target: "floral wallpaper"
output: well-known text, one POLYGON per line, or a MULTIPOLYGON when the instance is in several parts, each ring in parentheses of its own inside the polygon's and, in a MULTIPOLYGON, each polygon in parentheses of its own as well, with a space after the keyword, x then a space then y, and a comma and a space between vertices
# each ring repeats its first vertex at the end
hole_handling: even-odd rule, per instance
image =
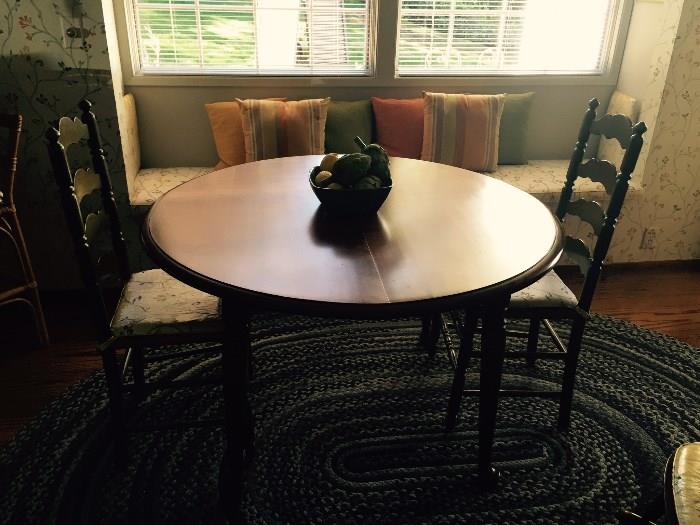
POLYGON ((115 107, 102 8, 99 0, 56 0, 0 0, 0 111, 21 113, 24 121, 15 193, 19 215, 39 284, 43 288, 60 288, 77 283, 72 245, 67 233, 44 141, 44 133, 50 124, 64 115, 76 115, 78 102, 85 97, 91 100, 101 128, 103 140, 118 200, 123 210, 128 210, 115 107), (77 28, 80 33, 74 39, 66 35, 67 28, 77 28))
POLYGON ((613 261, 646 261, 691 259, 700 258, 700 151, 700 0, 666 0, 666 15, 663 32, 650 62, 652 80, 642 101, 642 118, 650 128, 646 135, 646 142, 636 175, 641 176, 642 186, 641 199, 625 206, 624 216, 619 224, 610 254, 613 261), (644 231, 648 229, 653 230, 653 240, 650 244, 642 243, 644 231))

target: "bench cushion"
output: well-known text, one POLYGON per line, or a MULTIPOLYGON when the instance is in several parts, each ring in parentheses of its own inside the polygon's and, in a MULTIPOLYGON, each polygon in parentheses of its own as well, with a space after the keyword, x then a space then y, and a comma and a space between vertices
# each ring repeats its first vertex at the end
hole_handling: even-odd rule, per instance
MULTIPOLYGON (((499 165, 496 171, 489 175, 519 188, 531 194, 551 208, 556 207, 565 178, 569 160, 533 160, 524 165, 499 165)), ((134 191, 131 201, 132 208, 139 213, 146 213, 155 200, 169 190, 185 182, 212 171, 212 167, 177 167, 173 168, 152 168, 140 170, 135 178, 134 191)), ((574 199, 583 196, 604 203, 609 199, 600 184, 581 178, 575 184, 574 199)), ((631 193, 639 189, 633 182, 630 187, 631 193)))
MULTIPOLYGON (((566 178, 566 174, 569 162, 568 158, 556 160, 531 160, 528 164, 520 165, 499 165, 496 171, 490 174, 493 177, 508 183, 534 196, 550 207, 556 205, 566 178)), ((578 178, 574 188, 573 200, 582 197, 604 203, 608 201, 607 195, 601 185, 584 178, 578 178)))
POLYGON ((135 211, 146 213, 150 207, 161 195, 185 182, 212 171, 212 167, 175 167, 171 168, 155 168, 143 169, 138 172, 135 178, 134 185, 134 191, 131 200, 132 207, 135 211))

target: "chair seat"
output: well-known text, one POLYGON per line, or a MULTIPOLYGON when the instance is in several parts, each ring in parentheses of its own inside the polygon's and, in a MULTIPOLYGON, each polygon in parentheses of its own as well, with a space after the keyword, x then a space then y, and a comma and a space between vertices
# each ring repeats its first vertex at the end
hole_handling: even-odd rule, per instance
POLYGON ((509 310, 540 308, 565 308, 569 309, 577 307, 578 301, 576 297, 552 269, 535 283, 513 294, 509 304, 509 310))
POLYGON ((223 326, 219 298, 190 287, 158 269, 134 273, 123 289, 122 294, 111 324, 113 334, 117 336, 192 333, 200 334, 223 332, 223 326))
POLYGON ((667 480, 667 486, 671 494, 666 494, 672 498, 672 502, 679 525, 700 525, 700 442, 682 444, 672 457, 672 464, 669 473, 671 478, 667 480))

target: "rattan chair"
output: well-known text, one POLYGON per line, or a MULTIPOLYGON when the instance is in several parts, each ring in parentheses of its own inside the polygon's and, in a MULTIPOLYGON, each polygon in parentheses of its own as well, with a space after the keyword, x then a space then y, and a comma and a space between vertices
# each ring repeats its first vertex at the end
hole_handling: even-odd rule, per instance
MULTIPOLYGON (((558 426, 561 431, 567 430, 569 425, 578 357, 582 338, 596 287, 614 231, 643 142, 642 136, 647 128, 642 121, 634 125, 625 115, 606 115, 596 121, 597 99, 592 99, 589 103, 568 168, 566 179, 555 214, 560 221, 565 222, 567 217, 575 216, 591 227, 596 238, 592 251, 583 240, 566 236, 564 250, 570 260, 577 264, 584 276, 583 288, 578 298, 552 270, 534 284, 512 295, 506 314, 507 319, 529 319, 529 332, 507 334, 527 337, 527 350, 523 352, 507 352, 506 356, 523 356, 529 366, 535 366, 537 358, 562 359, 565 363, 561 391, 501 390, 503 396, 521 396, 530 395, 559 398, 560 402, 558 426), (617 139, 625 151, 620 170, 608 161, 594 158, 583 162, 585 152, 591 133, 617 139), (597 202, 583 199, 572 200, 577 179, 584 177, 601 184, 609 196, 609 204, 605 210, 597 202), (567 345, 549 320, 568 320, 571 328, 567 345), (554 351, 539 350, 539 326, 544 326, 555 347, 554 351)), ((468 311, 458 324, 460 335, 459 355, 453 357, 455 369, 445 424, 448 431, 454 428, 461 400, 464 394, 475 395, 479 390, 464 390, 465 374, 470 358, 482 354, 473 350, 473 340, 478 325, 479 311, 468 311)))
MULTIPOLYGON (((148 348, 189 343, 214 343, 204 351, 220 351, 223 333, 219 299, 184 284, 158 269, 132 273, 129 268, 127 251, 96 120, 88 100, 80 103, 81 119, 64 117, 47 130, 49 156, 60 192, 65 216, 73 241, 82 280, 87 291, 98 332, 100 351, 106 376, 112 424, 116 439, 118 457, 125 457, 125 432, 129 429, 125 419, 125 410, 155 390, 180 386, 191 387, 221 381, 165 380, 147 383, 145 379, 145 364, 162 359, 176 359, 191 355, 201 349, 175 349, 171 352, 145 353, 148 348), (122 290, 113 315, 109 315, 107 307, 110 284, 114 285, 115 281, 122 290), (122 362, 118 359, 118 350, 125 350, 122 362)), ((193 422, 179 422, 159 427, 188 425, 193 422)))
POLYGON ((0 114, 0 130, 7 132, 7 147, 6 151, 0 153, 0 266, 3 270, 0 274, 0 308, 16 304, 22 304, 29 307, 33 317, 39 345, 44 346, 48 344, 49 338, 36 280, 18 218, 14 200, 14 185, 18 160, 18 153, 22 123, 21 115, 0 114))

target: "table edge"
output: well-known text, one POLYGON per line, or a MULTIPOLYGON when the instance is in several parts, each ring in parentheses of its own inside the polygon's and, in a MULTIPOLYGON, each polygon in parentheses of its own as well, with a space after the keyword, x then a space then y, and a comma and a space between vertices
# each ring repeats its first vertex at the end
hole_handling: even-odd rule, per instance
POLYGON ((211 278, 194 271, 176 261, 161 249, 152 237, 149 227, 152 209, 156 206, 156 202, 144 220, 141 231, 141 239, 147 253, 166 273, 192 287, 223 299, 232 301, 241 307, 250 310, 273 310, 299 314, 325 317, 362 318, 385 318, 436 312, 442 312, 467 306, 487 303, 494 300, 504 300, 509 295, 530 285, 538 280, 555 266, 563 254, 564 236, 560 221, 552 214, 552 220, 555 226, 556 236, 548 252, 539 262, 528 269, 508 279, 480 289, 447 296, 400 302, 368 303, 341 303, 286 297, 268 294, 234 286, 211 278))

